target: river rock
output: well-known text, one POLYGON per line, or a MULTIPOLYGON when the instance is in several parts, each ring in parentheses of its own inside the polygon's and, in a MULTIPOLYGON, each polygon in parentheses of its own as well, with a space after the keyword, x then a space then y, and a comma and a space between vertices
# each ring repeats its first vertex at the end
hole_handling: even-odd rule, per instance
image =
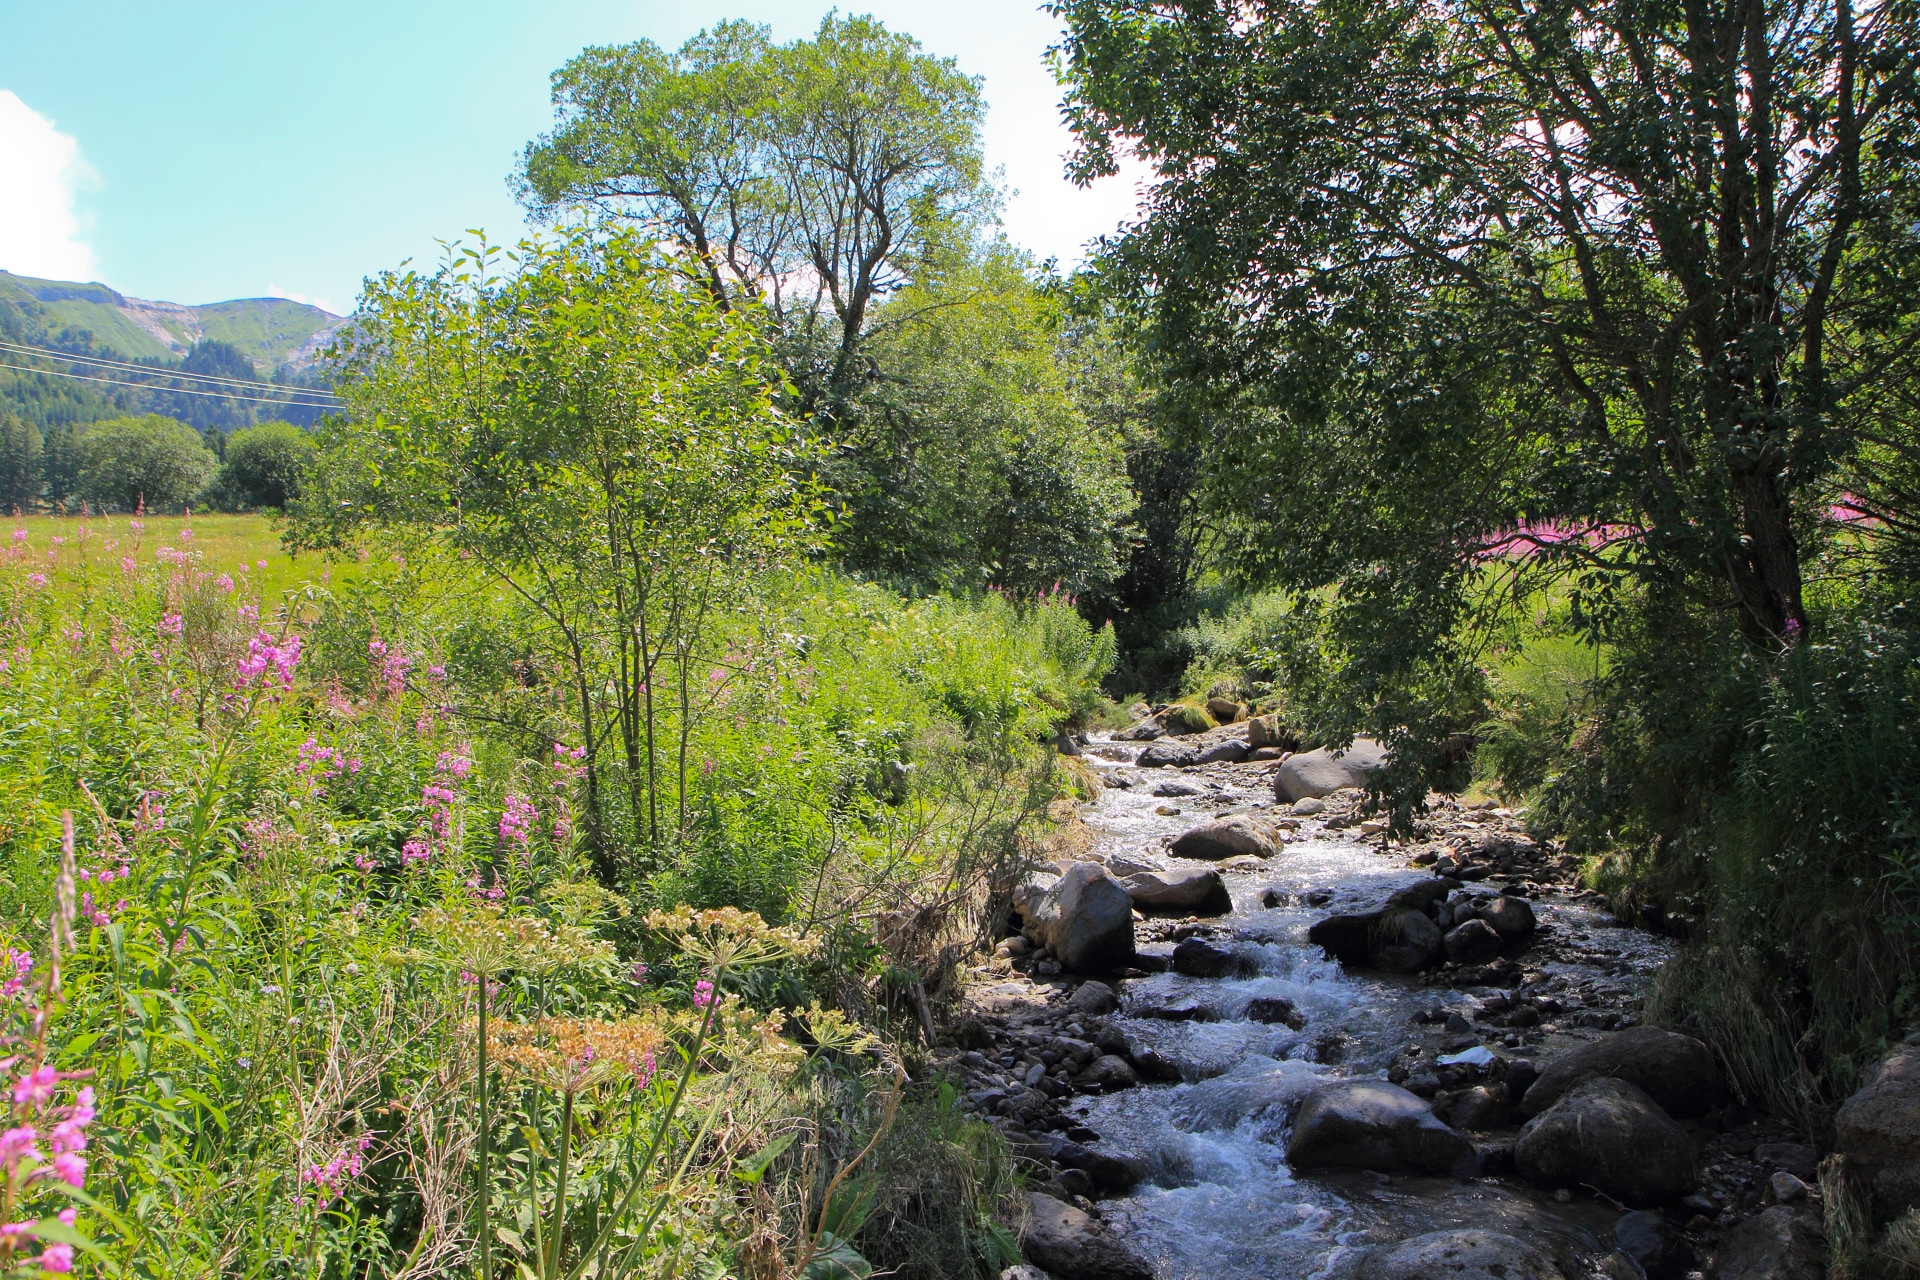
POLYGON ((1896 1048, 1866 1074, 1864 1085, 1846 1100, 1835 1117, 1835 1150, 1866 1178, 1871 1189, 1876 1219, 1886 1221, 1920 1205, 1920 1044, 1911 1039, 1896 1048))
POLYGON ((1075 1078, 1075 1083, 1078 1088, 1111 1091, 1138 1086, 1140 1081, 1135 1069, 1125 1058, 1112 1054, 1102 1054, 1075 1078))
POLYGON ((1116 741, 1153 741, 1164 735, 1165 729, 1156 718, 1149 715, 1110 735, 1116 741))
POLYGON ((1195 755, 1195 764, 1226 763, 1238 763, 1244 761, 1251 750, 1245 741, 1237 738, 1228 738, 1202 747, 1195 755))
POLYGON ((1711 1050, 1701 1040, 1654 1026, 1640 1026, 1617 1032, 1568 1052, 1546 1066, 1521 1101, 1523 1115, 1538 1116, 1583 1081, 1607 1076, 1637 1085, 1673 1115, 1698 1116, 1724 1102, 1727 1090, 1711 1050))
POLYGON ((1089 1147, 1053 1134, 1046 1134, 1038 1140, 1045 1149, 1048 1160, 1061 1167, 1080 1170, 1087 1174, 1096 1191, 1109 1195, 1123 1195, 1146 1178, 1147 1163, 1135 1155, 1089 1147))
POLYGON ((1427 914, 1438 899, 1444 898, 1449 888, 1439 880, 1426 880, 1395 893, 1382 908, 1373 911, 1336 914, 1315 923, 1308 931, 1309 941, 1324 948, 1330 956, 1350 966, 1370 967, 1389 972, 1411 973, 1430 966, 1444 953, 1443 933, 1427 914))
POLYGON ((1051 951, 1063 967, 1074 972, 1102 972, 1124 967, 1134 958, 1132 904, 1125 888, 1099 863, 1075 862, 1056 881, 1036 889, 1016 893, 1016 906, 1023 910, 1023 933, 1051 951))
POLYGON ((1825 1280, 1827 1273, 1827 1251, 1825 1234, 1819 1216, 1803 1206, 1773 1206, 1726 1231, 1706 1271, 1711 1280, 1825 1280))
POLYGON ((1082 984, 1072 993, 1067 1002, 1068 1009, 1075 1013, 1096 1017, 1110 1013, 1118 1008, 1118 999, 1113 989, 1105 983, 1097 981, 1089 981, 1082 984))
POLYGON ((1385 746, 1372 738, 1357 737, 1346 751, 1337 753, 1326 747, 1295 755, 1281 764, 1275 775, 1276 798, 1289 802, 1326 796, 1344 788, 1365 786, 1372 773, 1385 767, 1387 759, 1385 746))
POLYGON ((1481 919, 1471 919, 1444 934, 1444 944, 1448 960, 1457 964, 1483 964, 1499 956, 1503 947, 1501 935, 1492 925, 1481 919))
POLYGON ((1535 932, 1537 924, 1533 910, 1528 902, 1515 896, 1502 894, 1479 907, 1478 916, 1498 932, 1506 946, 1515 946, 1523 942, 1535 932))
POLYGON ((1262 749, 1297 750, 1299 743, 1297 736, 1285 727, 1276 714, 1252 717, 1248 722, 1247 741, 1251 749, 1262 749))
POLYGON ((1193 746, 1184 742, 1162 739, 1154 742, 1141 753, 1136 762, 1142 768, 1177 767, 1191 766, 1197 762, 1197 752, 1193 746))
POLYGON ((1492 1086, 1478 1085, 1467 1088, 1452 1096, 1445 1103, 1435 1107, 1435 1113, 1449 1126, 1472 1131, 1483 1131, 1499 1127, 1506 1122, 1508 1111, 1508 1099, 1505 1087, 1496 1083, 1492 1086))
POLYGON ((1306 1023, 1306 1018, 1291 1001, 1283 997, 1258 997, 1249 1002, 1243 1016, 1249 1021, 1268 1025, 1283 1024, 1294 1030, 1302 1029, 1306 1023))
POLYGON ((1625 1080, 1602 1078, 1584 1081, 1526 1124, 1515 1143, 1515 1164, 1522 1176, 1537 1184, 1552 1187, 1588 1185, 1620 1201, 1637 1206, 1665 1203, 1688 1193, 1698 1184, 1698 1153, 1692 1140, 1641 1088, 1625 1080))
POLYGON ((1122 883, 1134 905, 1144 912, 1167 912, 1180 914, 1221 915, 1232 910, 1232 900, 1219 871, 1211 868, 1142 871, 1128 876, 1122 883))
POLYGON ((1062 1280, 1153 1280, 1150 1267, 1088 1214, 1063 1201, 1038 1193, 1027 1193, 1020 1239, 1022 1249, 1030 1261, 1062 1280))
POLYGON ((1617 1248, 1635 1263, 1649 1280, 1672 1280, 1687 1269, 1690 1253, 1681 1234, 1658 1213, 1646 1210, 1634 1210, 1622 1215, 1614 1224, 1613 1232, 1617 1248))
POLYGON ((1179 997, 1162 1003, 1138 1005, 1127 1010, 1132 1017, 1172 1022, 1211 1022, 1219 1020, 1219 1014, 1212 1006, 1197 997, 1179 997))
POLYGON ((1230 699, 1222 697, 1210 697, 1205 704, 1208 714, 1222 725, 1234 723, 1244 715, 1245 708, 1240 704, 1230 699))
POLYGON ((1242 961, 1230 947, 1201 937, 1189 937, 1179 942, 1172 951, 1171 967, 1175 973, 1198 978, 1220 978, 1239 971, 1244 967, 1242 961))
POLYGON ((1201 824, 1188 830, 1173 841, 1168 850, 1173 856, 1197 860, 1218 861, 1243 854, 1269 859, 1279 851, 1279 844, 1272 834, 1259 824, 1246 817, 1236 816, 1201 824))
POLYGON ((1514 1237, 1482 1230, 1466 1229, 1431 1233, 1371 1251, 1359 1269, 1360 1280, 1564 1280, 1564 1275, 1547 1253, 1514 1237))
POLYGON ((1472 1171, 1475 1150, 1468 1140, 1435 1117, 1424 1101, 1400 1087, 1377 1080, 1352 1080, 1329 1085, 1306 1096, 1294 1118, 1286 1159, 1294 1168, 1345 1167, 1387 1172, 1419 1172, 1438 1175, 1472 1171))

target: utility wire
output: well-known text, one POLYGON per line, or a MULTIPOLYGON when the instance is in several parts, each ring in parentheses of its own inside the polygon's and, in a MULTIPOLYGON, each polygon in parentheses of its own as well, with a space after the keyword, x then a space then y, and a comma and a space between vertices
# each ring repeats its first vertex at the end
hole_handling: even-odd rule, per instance
MULTIPOLYGON (((154 366, 114 360, 102 357, 77 355, 52 349, 0 340, 0 351, 45 358, 67 363, 80 364, 134 372, 149 376, 252 389, 280 384, 171 370, 154 366)), ((324 389, 288 387, 295 394, 333 395, 324 389)))
MULTIPOLYGON (((337 407, 337 403, 291 400, 286 396, 252 396, 217 390, 157 387, 150 384, 44 369, 0 361, 0 369, 4 369, 169 394, 185 394, 294 407, 325 409, 337 407)), ((257 387, 270 384, 247 384, 257 387)))

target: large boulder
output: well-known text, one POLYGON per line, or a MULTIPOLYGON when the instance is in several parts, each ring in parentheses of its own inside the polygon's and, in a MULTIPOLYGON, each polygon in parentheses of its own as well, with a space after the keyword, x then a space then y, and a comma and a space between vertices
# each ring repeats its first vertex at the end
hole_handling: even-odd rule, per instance
POLYGON ((1514 1237, 1481 1230, 1467 1229, 1431 1233, 1371 1251, 1359 1269, 1360 1280, 1564 1280, 1564 1274, 1547 1253, 1514 1237))
POLYGON ((1613 1230, 1617 1250, 1633 1261, 1650 1280, 1673 1280, 1687 1269, 1692 1255, 1682 1233, 1655 1211, 1633 1209, 1616 1220, 1613 1230))
POLYGON ((1222 697, 1211 697, 1205 702, 1207 713, 1222 725, 1232 724, 1245 714, 1245 708, 1234 700, 1222 697))
POLYGON ((1250 967, 1228 946, 1200 937, 1188 937, 1179 942, 1173 949, 1170 964, 1174 972, 1190 977, 1205 978, 1218 978, 1245 971, 1250 967))
POLYGON ((1248 722, 1248 746, 1253 749, 1270 748, 1285 750, 1297 750, 1299 743, 1298 736, 1284 726, 1277 715, 1265 715, 1251 718, 1248 722))
POLYGON ((1478 908, 1477 916, 1497 932, 1505 945, 1513 946, 1523 942, 1535 932, 1537 926, 1534 913, 1529 903, 1515 896, 1502 894, 1478 908))
POLYGON ((1240 763, 1246 759, 1251 749, 1245 741, 1239 738, 1226 738, 1215 742, 1203 744, 1194 757, 1195 764, 1228 763, 1240 763))
POLYGON ((1324 948, 1332 957, 1353 967, 1369 967, 1387 972, 1412 973, 1431 966, 1444 950, 1444 934, 1424 912, 1411 907, 1391 905, 1379 911, 1334 915, 1315 923, 1308 931, 1309 941, 1324 948))
POLYGON ((1503 949, 1501 934, 1483 919, 1471 919, 1447 932, 1443 939, 1448 960, 1456 964, 1475 965, 1485 963, 1498 957, 1503 949))
POLYGON ((1294 1168, 1343 1167, 1388 1172, 1416 1172, 1439 1175, 1471 1172, 1476 1162, 1472 1142, 1436 1118, 1423 1100, 1398 1086, 1375 1080, 1352 1080, 1329 1085, 1307 1096, 1295 1115, 1286 1159, 1294 1168))
POLYGON ((1920 1042, 1912 1039, 1898 1047, 1868 1072, 1862 1087, 1844 1102, 1835 1119, 1835 1150, 1868 1179, 1876 1218, 1886 1221, 1920 1205, 1920 1042))
POLYGON ((1211 868, 1143 871, 1126 877, 1122 883, 1134 905, 1143 912, 1206 915, 1222 915, 1232 910, 1232 900, 1219 871, 1211 868))
POLYGON ((1279 851, 1279 841, 1260 824, 1242 815, 1201 824, 1188 830, 1172 842, 1168 850, 1174 856, 1197 860, 1218 861, 1245 854, 1268 859, 1279 851))
POLYGON ((1827 1248, 1824 1230, 1819 1216, 1805 1206, 1774 1206, 1740 1223, 1724 1234, 1705 1273, 1714 1280, 1824 1280, 1827 1274, 1827 1248))
POLYGON ((1666 1203, 1693 1191, 1699 1180, 1697 1147, 1686 1133, 1639 1087, 1622 1079, 1600 1078, 1582 1083, 1524 1125, 1514 1146, 1515 1166, 1527 1180, 1548 1187, 1590 1186, 1619 1201, 1638 1206, 1666 1203))
POLYGON ((1029 1260, 1061 1280, 1153 1280, 1150 1267, 1088 1214, 1066 1202, 1038 1193, 1028 1193, 1020 1236, 1021 1247, 1029 1260))
POLYGON ((1023 933, 1052 951, 1063 967, 1074 972, 1102 972, 1127 966, 1135 956, 1131 903, 1126 889, 1099 863, 1075 862, 1055 882, 1016 894, 1016 904, 1023 912, 1023 933))
POLYGON ((1322 748, 1292 756, 1281 764, 1275 775, 1276 798, 1289 802, 1326 796, 1344 788, 1366 786, 1371 774, 1386 767, 1387 755, 1385 746, 1372 738, 1357 737, 1344 753, 1322 748))
POLYGON ((1589 1079, 1612 1077, 1633 1083, 1674 1116, 1697 1116, 1725 1102, 1726 1087, 1712 1051, 1699 1039, 1655 1026, 1640 1026, 1617 1032, 1564 1054, 1547 1066, 1520 1102, 1523 1115, 1534 1116, 1544 1112, 1577 1085, 1589 1079))
POLYGON ((1141 753, 1136 762, 1140 767, 1147 768, 1191 766, 1197 762, 1198 751, 1190 744, 1162 739, 1152 743, 1141 753))

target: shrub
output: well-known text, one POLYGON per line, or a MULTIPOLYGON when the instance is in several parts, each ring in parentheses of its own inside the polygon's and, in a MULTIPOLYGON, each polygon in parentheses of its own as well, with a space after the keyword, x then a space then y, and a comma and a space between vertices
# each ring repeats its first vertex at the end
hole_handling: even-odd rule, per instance
POLYGON ((224 461, 205 498, 209 506, 228 511, 284 508, 299 495, 305 478, 319 451, 312 437, 302 429, 287 422, 270 422, 237 431, 226 440, 224 461))
POLYGON ((91 424, 83 439, 78 480, 79 495, 104 509, 169 508, 182 506, 197 493, 216 467, 216 459, 198 432, 185 424, 156 414, 91 424))

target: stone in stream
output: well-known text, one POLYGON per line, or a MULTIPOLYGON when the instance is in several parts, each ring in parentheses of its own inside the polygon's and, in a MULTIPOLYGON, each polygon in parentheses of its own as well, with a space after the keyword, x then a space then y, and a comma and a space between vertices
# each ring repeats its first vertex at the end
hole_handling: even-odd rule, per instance
POLYGON ((1470 1141, 1434 1116, 1425 1102, 1398 1086, 1375 1080, 1354 1080, 1329 1085, 1307 1096, 1295 1116, 1286 1158, 1293 1168, 1344 1167, 1386 1172, 1417 1172, 1438 1175, 1472 1173, 1476 1152, 1470 1141))
POLYGON ((1502 937, 1493 926, 1481 919, 1471 919, 1447 932, 1443 940, 1448 960, 1456 964, 1475 965, 1484 963, 1497 957, 1502 951, 1502 937))
POLYGON ((1526 1124, 1515 1141, 1515 1166, 1526 1180, 1548 1187, 1589 1186, 1621 1202, 1639 1207, 1670 1202, 1692 1191, 1699 1183, 1698 1152, 1692 1140, 1640 1087, 1621 1079, 1599 1078, 1580 1084, 1526 1124))
POLYGON ((1197 751, 1190 745, 1183 742, 1162 739, 1154 742, 1138 757, 1137 764, 1143 768, 1180 767, 1196 764, 1197 751))
POLYGON ((1274 834, 1247 817, 1237 816, 1201 824, 1190 829, 1173 841, 1168 850, 1173 856, 1197 860, 1218 861, 1242 855, 1270 858, 1279 851, 1279 843, 1274 834))
POLYGON ((1292 1002, 1283 997, 1258 997, 1249 1002, 1243 1016, 1248 1021, 1271 1025, 1283 1024, 1294 1030, 1301 1030, 1306 1024, 1306 1019, 1292 1002))
POLYGON ((1827 1275, 1827 1242, 1819 1215, 1803 1206, 1774 1206, 1741 1223, 1724 1234, 1705 1273, 1714 1280, 1824 1280, 1827 1275))
POLYGON ((1248 721, 1248 745, 1254 749, 1272 749, 1295 751, 1299 745, 1298 737, 1281 723, 1277 715, 1255 716, 1248 721))
POLYGON ((1108 1195, 1123 1195, 1145 1179, 1147 1172, 1145 1160, 1133 1155, 1089 1147, 1054 1134, 1046 1134, 1035 1141, 1044 1148, 1048 1161, 1060 1167, 1080 1170, 1087 1174, 1096 1191, 1108 1195))
POLYGON ((1430 1233, 1390 1246, 1383 1246, 1370 1252, 1359 1269, 1359 1280, 1565 1280, 1564 1274, 1547 1253, 1512 1236, 1479 1230, 1468 1229, 1430 1233))
POLYGON ((1727 1091, 1711 1050, 1697 1038, 1653 1026, 1642 1026, 1614 1033, 1568 1052, 1547 1065, 1520 1101, 1522 1113, 1530 1117, 1540 1114, 1583 1081, 1604 1077, 1619 1078, 1639 1087, 1672 1115, 1697 1116, 1724 1103, 1727 1091))
POLYGON ((1137 1086, 1140 1081, 1133 1067, 1125 1058, 1112 1054, 1102 1054, 1074 1079, 1076 1087, 1091 1091, 1113 1091, 1137 1086))
POLYGON ((1847 1159, 1850 1170, 1864 1175, 1871 1190, 1875 1217, 1884 1222, 1920 1205, 1920 1037, 1910 1037, 1867 1073, 1863 1086, 1842 1104, 1835 1119, 1835 1151, 1847 1159))
POLYGON ((1015 904, 1023 916, 1023 933, 1050 951, 1067 970, 1083 973, 1109 971, 1127 966, 1134 957, 1132 904, 1125 888, 1098 863, 1075 862, 1056 881, 1031 883, 1016 891, 1015 904))
POLYGON ((1236 722, 1245 714, 1245 708, 1240 704, 1230 699, 1222 697, 1210 697, 1205 704, 1208 714, 1221 724, 1226 725, 1236 722))
POLYGON ((1080 985, 1067 1000, 1067 1008, 1074 1013, 1097 1017, 1114 1011, 1118 1006, 1118 1000, 1112 988, 1103 982, 1089 981, 1080 985))
POLYGON ((1479 908, 1477 916, 1496 930, 1506 945, 1513 946, 1523 942, 1536 931, 1536 921, 1531 906, 1523 899, 1503 893, 1479 908))
POLYGON ((1631 1259, 1650 1280, 1672 1280, 1687 1269, 1690 1252, 1681 1234, 1658 1213, 1646 1210, 1634 1210, 1622 1215, 1614 1224, 1613 1232, 1617 1249, 1631 1259))
POLYGON ((1356 737, 1348 750, 1337 753, 1325 747, 1295 755, 1281 764, 1275 775, 1276 798, 1288 802, 1323 797, 1348 787, 1364 787, 1373 773, 1386 767, 1387 759, 1386 746, 1371 738, 1356 737))
POLYGON ((1315 797, 1309 797, 1293 803, 1290 808, 1291 813, 1300 816, 1309 816, 1316 815, 1324 811, 1326 807, 1324 800, 1315 797))
POLYGON ((1161 912, 1217 916, 1231 912, 1233 903, 1219 871, 1209 868, 1184 869, 1143 871, 1127 876, 1122 883, 1135 907, 1146 913, 1161 912))
POLYGON ((1178 1022, 1211 1022, 1220 1020, 1218 1013, 1207 1003, 1195 997, 1183 997, 1159 1004, 1138 1006, 1128 1010, 1130 1016, 1161 1021, 1178 1022))
POLYGON ((1250 751, 1248 744, 1243 740, 1236 738, 1228 738, 1203 747, 1195 755, 1195 764, 1228 763, 1239 763, 1245 760, 1250 751))
POLYGON ((1030 1261, 1062 1280, 1153 1280, 1151 1268, 1091 1216, 1066 1202, 1032 1191, 1024 1196, 1024 1212, 1019 1234, 1021 1248, 1030 1261))
POLYGON ((1251 967, 1229 947, 1200 937, 1188 937, 1177 944, 1172 952, 1171 967, 1175 973, 1195 978, 1217 978, 1248 971, 1251 967))
POLYGON ((1375 968, 1386 972, 1411 973, 1432 965, 1443 955, 1444 941, 1440 928, 1426 915, 1436 901, 1445 897, 1448 889, 1440 880, 1425 881, 1396 892, 1380 910, 1332 915, 1311 926, 1307 940, 1324 948, 1330 956, 1350 966, 1375 968))

